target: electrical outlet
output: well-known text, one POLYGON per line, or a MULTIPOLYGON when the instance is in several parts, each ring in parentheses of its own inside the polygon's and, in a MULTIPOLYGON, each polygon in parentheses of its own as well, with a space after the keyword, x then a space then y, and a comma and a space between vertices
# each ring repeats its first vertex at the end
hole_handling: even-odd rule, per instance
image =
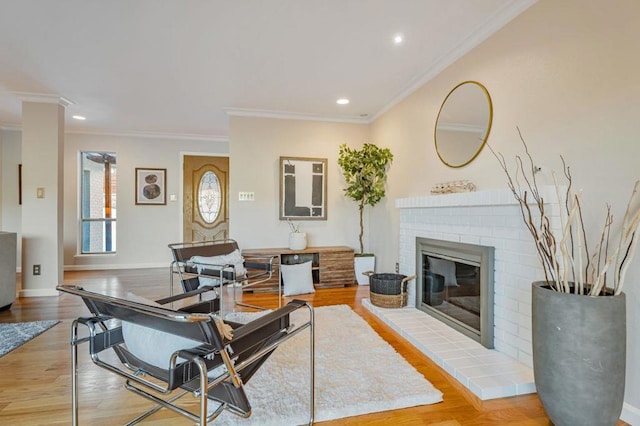
POLYGON ((399 273, 399 263, 396 262, 395 265, 395 272, 398 273, 399 273))
POLYGON ((33 265, 33 275, 41 275, 41 265, 37 264, 33 265))

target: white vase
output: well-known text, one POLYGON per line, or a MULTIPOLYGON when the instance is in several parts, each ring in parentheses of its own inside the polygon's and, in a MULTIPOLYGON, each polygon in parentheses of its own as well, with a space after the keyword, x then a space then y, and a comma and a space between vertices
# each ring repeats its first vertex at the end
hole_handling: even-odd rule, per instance
POLYGON ((375 269, 375 256, 356 256, 354 259, 354 265, 356 280, 359 285, 369 285, 369 276, 364 275, 363 272, 371 271, 372 273, 375 269))
POLYGON ((289 236, 289 249, 294 250, 301 250, 305 249, 307 244, 306 237, 306 232, 292 232, 289 236))

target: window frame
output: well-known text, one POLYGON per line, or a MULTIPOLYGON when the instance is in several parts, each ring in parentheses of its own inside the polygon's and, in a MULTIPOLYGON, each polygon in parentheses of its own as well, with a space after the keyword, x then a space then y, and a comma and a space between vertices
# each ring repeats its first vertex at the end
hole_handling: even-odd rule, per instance
POLYGON ((79 151, 79 160, 78 221, 79 225, 78 242, 78 252, 80 256, 103 255, 113 255, 117 253, 116 230, 115 224, 117 221, 115 197, 117 200, 117 170, 116 163, 117 153, 109 151, 92 151, 79 151), (103 217, 92 217, 91 213, 85 218, 85 198, 91 194, 86 193, 85 161, 92 161, 85 156, 88 154, 96 154, 110 157, 114 160, 105 161, 104 164, 110 166, 105 168, 104 175, 103 194, 104 209, 102 207, 103 217), (85 251, 86 233, 85 228, 90 228, 93 223, 104 223, 104 242, 102 251, 92 251, 90 248, 85 251))

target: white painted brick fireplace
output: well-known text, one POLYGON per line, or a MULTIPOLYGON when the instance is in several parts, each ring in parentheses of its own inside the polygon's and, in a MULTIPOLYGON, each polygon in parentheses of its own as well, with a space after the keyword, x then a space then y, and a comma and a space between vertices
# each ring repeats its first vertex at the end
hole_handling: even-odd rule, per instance
MULTIPOLYGON (((383 318, 386 314, 382 309, 371 307, 372 311, 420 348, 446 370, 483 399, 529 393, 535 391, 532 378, 531 309, 531 282, 545 278, 531 236, 524 224, 519 206, 509 189, 406 198, 396 200, 396 207, 400 209, 399 261, 401 274, 416 274, 416 238, 420 237, 494 247, 494 340, 495 350, 490 351, 466 342, 466 352, 478 354, 478 358, 446 360, 447 353, 438 354, 437 347, 429 348, 428 340, 433 340, 433 332, 424 340, 406 334, 402 324, 408 325, 406 314, 415 312, 421 322, 432 324, 430 316, 414 308, 404 310, 404 316, 398 324, 383 318), (480 372, 477 363, 489 352, 494 362, 501 361, 502 367, 495 366, 500 380, 480 372), (504 377, 504 369, 516 373, 504 377)), ((540 190, 545 202, 545 209, 555 233, 560 229, 559 206, 554 186, 544 186, 540 190)), ((415 307, 416 284, 409 286, 409 307, 415 307)), ((444 336, 448 343, 454 343, 458 348, 460 339, 444 336)), ((447 326, 448 336, 460 334, 447 326)), ((487 366, 483 366, 484 373, 492 369, 487 366)), ((433 330, 442 330, 441 326, 434 326, 433 330)), ((444 342, 436 339, 436 345, 444 342)))
MULTIPOLYGON (((399 258, 400 270, 406 273, 416 273, 416 237, 420 237, 495 247, 494 296, 495 349, 531 367, 531 281, 545 278, 531 236, 524 224, 518 203, 509 189, 408 198, 396 200, 396 207, 400 209, 400 253, 399 258)), ((552 228, 558 230, 559 215, 557 198, 554 187, 542 187, 542 192, 552 228)), ((415 286, 411 287, 409 300, 415 307, 415 286)))

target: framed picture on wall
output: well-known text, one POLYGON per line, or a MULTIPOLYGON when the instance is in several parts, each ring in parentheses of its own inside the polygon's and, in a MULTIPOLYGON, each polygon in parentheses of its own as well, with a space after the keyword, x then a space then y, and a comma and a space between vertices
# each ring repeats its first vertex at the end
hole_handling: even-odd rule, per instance
POLYGON ((18 204, 21 205, 22 205, 22 164, 18 164, 18 204))
POLYGON ((279 167, 280 171, 280 186, 279 190, 280 220, 327 220, 327 158, 280 157, 279 167))
POLYGON ((152 168, 135 168, 135 205, 166 205, 166 169, 152 168))

